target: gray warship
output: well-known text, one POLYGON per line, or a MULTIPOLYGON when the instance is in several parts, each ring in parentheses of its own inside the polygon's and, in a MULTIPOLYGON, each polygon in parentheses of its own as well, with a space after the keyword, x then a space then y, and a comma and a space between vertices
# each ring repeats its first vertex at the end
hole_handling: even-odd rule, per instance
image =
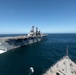
POLYGON ((36 27, 36 31, 34 31, 34 26, 32 26, 32 28, 30 32, 26 35, 22 36, 18 36, 8 37, 1 37, 0 40, 0 54, 1 54, 10 50, 15 49, 13 48, 18 48, 22 46, 23 46, 37 42, 41 41, 46 35, 41 33, 42 32, 38 31, 38 27, 36 27))
POLYGON ((43 74, 41 75, 76 75, 76 63, 71 60, 68 55, 68 47, 67 45, 66 55, 67 56, 65 56, 58 61, 54 64, 43 74))

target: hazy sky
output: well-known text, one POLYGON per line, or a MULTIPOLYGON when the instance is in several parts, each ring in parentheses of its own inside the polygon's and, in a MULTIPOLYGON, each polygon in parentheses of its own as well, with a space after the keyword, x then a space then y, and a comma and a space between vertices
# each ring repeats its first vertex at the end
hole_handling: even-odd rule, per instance
POLYGON ((5 33, 26 33, 30 31, 32 25, 39 27, 39 28, 42 32, 53 33, 76 33, 76 0, 0 0, 0 34, 5 33))

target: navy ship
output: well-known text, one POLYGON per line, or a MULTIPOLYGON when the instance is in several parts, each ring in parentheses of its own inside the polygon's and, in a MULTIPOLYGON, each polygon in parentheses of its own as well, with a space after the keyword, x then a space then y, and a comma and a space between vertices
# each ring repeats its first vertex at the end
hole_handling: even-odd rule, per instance
POLYGON ((76 75, 76 63, 71 60, 68 55, 68 47, 67 49, 67 55, 62 58, 58 61, 52 66, 43 74, 41 75, 76 75))
POLYGON ((34 26, 32 26, 32 28, 30 32, 30 33, 27 34, 27 37, 26 35, 22 36, 19 36, 7 37, 0 38, 0 54, 1 54, 15 48, 18 48, 22 46, 30 44, 41 41, 46 35, 41 33, 42 32, 38 31, 38 27, 36 27, 36 31, 34 31, 34 26))

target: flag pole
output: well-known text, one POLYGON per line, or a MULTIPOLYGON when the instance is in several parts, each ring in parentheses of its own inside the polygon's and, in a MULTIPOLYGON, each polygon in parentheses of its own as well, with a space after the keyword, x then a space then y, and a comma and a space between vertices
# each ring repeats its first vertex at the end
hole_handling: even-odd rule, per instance
POLYGON ((66 54, 68 57, 68 44, 67 46, 66 54))

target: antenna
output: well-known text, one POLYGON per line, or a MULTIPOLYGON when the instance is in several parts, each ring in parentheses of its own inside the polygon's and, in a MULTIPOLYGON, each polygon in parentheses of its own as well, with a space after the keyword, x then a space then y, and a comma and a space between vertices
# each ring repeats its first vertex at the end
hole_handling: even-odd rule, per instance
POLYGON ((66 54, 68 57, 68 44, 67 46, 66 54))

